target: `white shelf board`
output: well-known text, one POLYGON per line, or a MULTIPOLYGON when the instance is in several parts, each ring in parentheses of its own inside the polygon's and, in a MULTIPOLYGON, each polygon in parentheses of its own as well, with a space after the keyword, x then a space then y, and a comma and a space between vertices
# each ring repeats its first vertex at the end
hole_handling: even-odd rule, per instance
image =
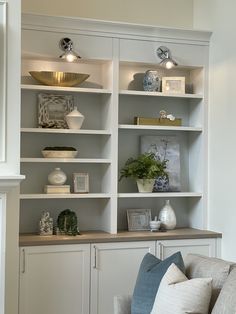
POLYGON ((198 197, 198 198, 202 197, 202 193, 194 192, 157 192, 155 193, 119 193, 118 196, 120 198, 165 198, 191 197, 198 197))
POLYGON ((112 92, 112 91, 107 89, 91 88, 72 87, 68 87, 52 86, 39 85, 29 84, 21 84, 21 89, 23 90, 27 90, 52 91, 72 92, 82 93, 86 93, 105 94, 111 94, 112 92))
POLYGON ((158 130, 177 131, 187 131, 202 132, 202 128, 200 127, 195 127, 177 126, 166 126, 148 125, 139 125, 123 124, 119 124, 119 129, 134 130, 158 130))
POLYGON ((20 162, 21 161, 23 163, 103 163, 107 164, 111 163, 111 160, 109 159, 97 158, 21 158, 20 162))
POLYGON ((170 94, 159 92, 138 91, 134 90, 120 90, 119 93, 121 95, 130 95, 143 96, 147 96, 164 97, 182 98, 200 99, 204 98, 202 94, 170 94))
POLYGON ((110 198, 110 194, 106 193, 95 193, 79 194, 75 194, 72 193, 68 194, 20 194, 20 199, 101 199, 110 198))
POLYGON ((108 130, 101 130, 83 129, 76 130, 74 129, 59 129, 41 128, 21 128, 21 133, 42 133, 61 134, 74 134, 79 135, 77 134, 100 135, 111 135, 111 132, 108 130))

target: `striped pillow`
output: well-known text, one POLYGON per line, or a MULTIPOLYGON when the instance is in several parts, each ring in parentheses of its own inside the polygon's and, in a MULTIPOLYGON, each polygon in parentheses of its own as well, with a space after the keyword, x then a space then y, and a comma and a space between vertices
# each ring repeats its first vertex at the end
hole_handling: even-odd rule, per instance
POLYGON ((212 278, 197 278, 189 280, 179 269, 175 264, 171 264, 163 278, 160 284, 151 313, 152 314, 184 314, 188 313, 195 314, 207 314, 208 312, 212 289, 211 285, 212 281, 212 278))

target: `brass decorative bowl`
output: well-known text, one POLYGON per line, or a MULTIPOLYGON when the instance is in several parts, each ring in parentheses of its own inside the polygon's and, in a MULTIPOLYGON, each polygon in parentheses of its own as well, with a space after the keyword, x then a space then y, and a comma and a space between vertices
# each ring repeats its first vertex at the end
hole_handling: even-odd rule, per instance
POLYGON ((77 73, 67 72, 62 72, 42 71, 29 71, 30 75, 35 79, 41 83, 45 85, 55 86, 68 87, 78 85, 85 81, 89 76, 88 74, 77 73))

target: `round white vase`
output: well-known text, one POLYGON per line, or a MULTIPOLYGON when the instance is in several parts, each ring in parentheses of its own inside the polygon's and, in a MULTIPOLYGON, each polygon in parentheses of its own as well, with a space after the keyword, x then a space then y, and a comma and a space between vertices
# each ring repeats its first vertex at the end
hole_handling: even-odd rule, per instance
POLYGON ((74 107, 73 111, 66 115, 66 120, 67 124, 70 129, 80 129, 83 123, 84 119, 84 115, 77 110, 77 107, 74 107))
POLYGON ((161 227, 162 227, 167 230, 170 230, 175 228, 176 226, 176 216, 174 211, 170 204, 170 201, 168 200, 166 200, 165 206, 162 208, 159 214, 159 219, 161 222, 161 227))
POLYGON ((154 185, 155 179, 138 179, 136 180, 137 184, 139 193, 140 192, 147 193, 151 193, 153 191, 153 187, 154 185))
POLYGON ((66 182, 67 178, 66 174, 59 168, 55 168, 48 176, 48 180, 51 185, 62 185, 66 182))

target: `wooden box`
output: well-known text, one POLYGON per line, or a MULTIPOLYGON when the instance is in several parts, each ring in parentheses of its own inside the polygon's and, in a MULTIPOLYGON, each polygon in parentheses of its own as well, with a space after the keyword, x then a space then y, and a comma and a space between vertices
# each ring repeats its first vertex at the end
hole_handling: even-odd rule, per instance
POLYGON ((166 118, 150 118, 138 117, 134 117, 134 124, 137 125, 154 125, 171 126, 181 126, 182 124, 182 119, 176 119, 173 121, 170 120, 166 118))

